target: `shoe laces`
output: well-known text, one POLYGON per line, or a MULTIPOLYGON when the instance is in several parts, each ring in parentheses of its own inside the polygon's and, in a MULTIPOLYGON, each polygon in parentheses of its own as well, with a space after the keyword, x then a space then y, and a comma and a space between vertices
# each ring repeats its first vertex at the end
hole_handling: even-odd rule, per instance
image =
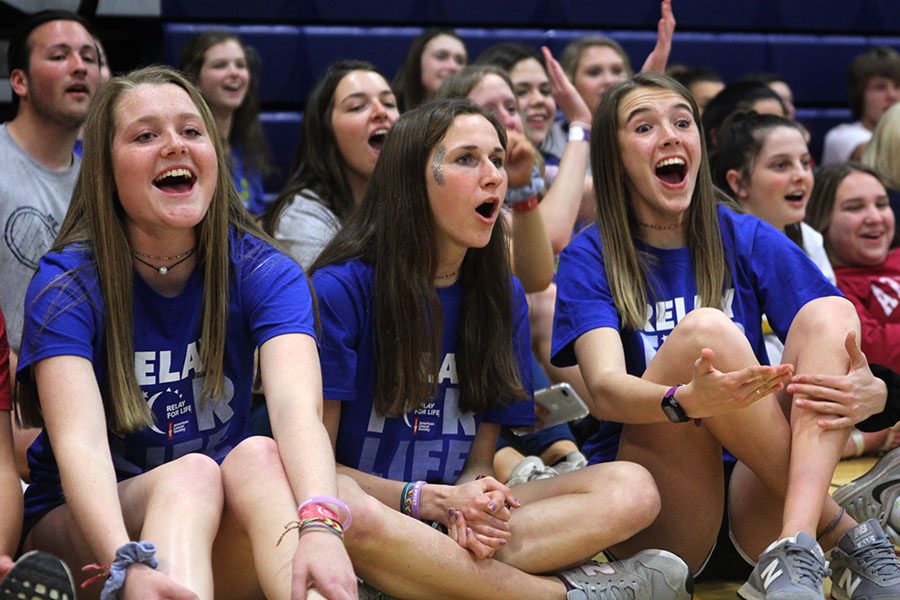
POLYGON ((823 585, 825 576, 827 575, 827 568, 821 559, 815 554, 811 550, 790 542, 784 552, 790 557, 790 562, 801 583, 805 583, 814 589, 821 589, 823 585))
POLYGON ((609 581, 601 588, 595 586, 590 584, 582 588, 589 600, 636 600, 638 592, 638 586, 635 582, 620 581, 609 581))
POLYGON ((884 538, 880 538, 875 541, 853 551, 850 555, 850 558, 879 576, 885 578, 891 578, 900 575, 900 565, 897 560, 893 545, 884 538))

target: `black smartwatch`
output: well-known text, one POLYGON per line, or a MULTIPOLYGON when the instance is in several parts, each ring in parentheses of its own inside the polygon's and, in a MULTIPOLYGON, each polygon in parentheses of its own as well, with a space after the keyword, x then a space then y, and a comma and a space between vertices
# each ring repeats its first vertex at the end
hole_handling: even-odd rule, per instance
POLYGON ((675 393, 680 384, 669 388, 662 400, 661 405, 662 410, 668 419, 674 423, 683 423, 691 420, 687 415, 675 397, 675 393))

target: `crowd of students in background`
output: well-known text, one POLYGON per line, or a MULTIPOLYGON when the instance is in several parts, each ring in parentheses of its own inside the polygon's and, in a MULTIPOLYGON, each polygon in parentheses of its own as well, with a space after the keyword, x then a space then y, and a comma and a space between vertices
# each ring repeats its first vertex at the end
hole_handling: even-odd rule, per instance
POLYGON ((671 0, 662 0, 656 44, 636 74, 618 42, 602 35, 573 41, 557 60, 548 49, 502 42, 471 58, 462 37, 445 28, 419 34, 393 81, 361 56, 332 63, 306 98, 302 131, 286 185, 273 200, 263 192, 272 161, 259 119, 260 56, 232 32, 211 30, 191 38, 175 66, 150 66, 110 78, 109 61, 86 19, 64 11, 42 11, 24 19, 9 41, 8 60, 16 116, 0 128, 0 403, 0 597, 59 598, 92 598, 628 598, 690 599, 694 581, 721 578, 744 581, 737 595, 746 600, 821 598, 826 577, 836 600, 900 597, 900 566, 892 545, 900 541, 900 454, 894 428, 900 420, 900 264, 895 220, 900 194, 900 53, 876 46, 849 65, 849 104, 856 121, 829 131, 818 170, 788 82, 776 73, 754 73, 729 83, 703 65, 669 65, 675 22, 671 0), (552 414, 535 403, 534 391, 555 384, 584 399, 590 416, 544 428, 552 414), (872 470, 830 496, 829 485, 840 458, 884 453, 872 470))

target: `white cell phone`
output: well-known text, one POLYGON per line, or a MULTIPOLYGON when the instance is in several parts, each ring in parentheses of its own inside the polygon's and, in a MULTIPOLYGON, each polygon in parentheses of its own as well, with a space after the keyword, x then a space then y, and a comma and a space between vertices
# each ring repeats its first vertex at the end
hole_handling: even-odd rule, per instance
POLYGON ((587 406, 570 384, 563 382, 536 391, 534 396, 535 402, 547 410, 549 414, 543 419, 545 428, 583 418, 589 414, 589 410, 587 406))

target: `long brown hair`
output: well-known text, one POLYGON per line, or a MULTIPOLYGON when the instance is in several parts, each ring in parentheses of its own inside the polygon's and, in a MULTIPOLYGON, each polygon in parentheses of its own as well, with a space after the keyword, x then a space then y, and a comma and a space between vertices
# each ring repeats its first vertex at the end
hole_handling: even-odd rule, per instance
MULTIPOLYGON (((116 433, 133 432, 153 423, 152 416, 138 386, 134 366, 133 280, 134 276, 130 245, 126 234, 125 215, 116 190, 112 164, 112 147, 116 129, 116 110, 123 97, 137 86, 173 84, 185 90, 197 108, 208 132, 216 132, 214 118, 198 90, 176 70, 162 66, 151 66, 114 78, 104 85, 91 105, 85 128, 83 161, 70 206, 52 250, 58 252, 76 244, 87 251, 91 257, 104 302, 104 328, 106 352, 107 389, 102 390, 108 425, 116 433)), ((216 150, 218 169, 216 186, 209 209, 197 228, 198 268, 202 268, 204 284, 200 352, 205 377, 201 399, 220 398, 224 389, 224 359, 228 314, 229 280, 229 228, 269 240, 252 221, 240 202, 226 167, 221 139, 211 133, 210 138, 216 150)), ((24 425, 42 426, 43 422, 34 385, 17 382, 18 414, 24 425)), ((67 271, 41 293, 74 281, 79 274, 67 271)))
MULTIPOLYGON (((467 99, 431 100, 404 114, 390 131, 360 206, 311 267, 312 272, 327 265, 358 259, 374 266, 374 322, 377 375, 374 404, 378 413, 395 417, 411 411, 433 396, 438 378, 443 314, 433 283, 438 263, 435 227, 427 192, 425 173, 430 154, 460 115, 476 114, 485 117, 495 129, 504 149, 507 142, 505 131, 496 118, 467 99)), ((462 295, 457 360, 461 384, 460 409, 479 412, 525 396, 513 344, 512 277, 508 260, 506 235, 500 218, 486 247, 467 250, 460 272, 462 295)))
POLYGON ((649 73, 641 73, 628 80, 616 84, 605 93, 594 115, 591 137, 591 161, 599 228, 607 274, 614 302, 625 326, 637 330, 643 329, 647 316, 649 278, 652 257, 638 250, 634 240, 637 236, 637 224, 626 188, 627 173, 624 168, 618 143, 619 104, 632 91, 645 88, 670 90, 681 96, 690 107, 700 135, 701 159, 696 184, 684 221, 698 293, 704 306, 720 307, 725 283, 730 279, 717 213, 720 194, 713 185, 697 105, 686 88, 667 76, 649 73))
POLYGON ((393 89, 401 112, 414 108, 426 100, 427 93, 422 82, 422 55, 427 44, 433 39, 441 35, 445 35, 457 39, 465 48, 465 43, 454 30, 443 28, 438 29, 428 29, 424 31, 412 41, 406 56, 392 83, 393 89))
POLYGON ((180 55, 180 68, 195 85, 199 86, 200 75, 207 51, 214 46, 227 41, 234 41, 240 46, 244 54, 250 76, 247 92, 241 104, 232 115, 231 129, 228 141, 231 145, 240 148, 242 160, 249 170, 263 176, 270 174, 273 170, 270 150, 259 119, 260 108, 258 96, 259 82, 262 65, 258 54, 254 48, 246 45, 236 34, 226 31, 207 31, 198 34, 191 38, 180 55))

